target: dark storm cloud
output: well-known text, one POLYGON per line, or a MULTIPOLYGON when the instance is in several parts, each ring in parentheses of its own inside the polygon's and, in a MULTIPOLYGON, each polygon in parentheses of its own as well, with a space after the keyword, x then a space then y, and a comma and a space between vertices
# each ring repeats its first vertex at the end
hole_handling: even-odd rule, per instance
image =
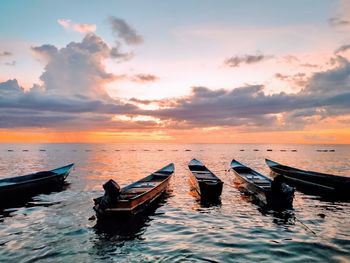
POLYGON ((332 94, 336 95, 340 93, 350 91, 350 65, 349 61, 345 58, 338 55, 334 60, 335 63, 337 63, 337 66, 331 69, 324 71, 314 73, 304 88, 303 93, 325 95, 332 94))
MULTIPOLYGON (((0 96, 3 96, 4 98, 8 96, 16 96, 21 94, 25 92, 24 91, 22 87, 20 87, 16 79, 11 79, 4 82, 0 83, 0 96)), ((1 107, 1 103, 0 105, 1 107)))
POLYGON ((110 119, 116 114, 137 114, 138 108, 134 105, 127 103, 122 103, 117 100, 102 101, 98 99, 84 98, 77 96, 73 96, 69 97, 53 95, 39 89, 38 87, 26 92, 19 86, 17 80, 10 80, 0 84, 0 128, 29 127, 54 127, 60 129, 81 129, 101 125, 113 127, 118 124, 110 119), (59 128, 57 125, 63 125, 59 128))
MULTIPOLYGON (((158 81, 158 77, 152 74, 118 75, 110 73, 106 70, 104 62, 107 59, 128 60, 128 53, 120 52, 120 44, 112 47, 100 37, 90 32, 80 42, 71 42, 61 49, 51 45, 32 47, 32 51, 45 65, 44 71, 40 77, 42 84, 33 86, 29 91, 25 91, 14 78, 0 84, 0 128, 33 127, 47 127, 76 130, 91 128, 109 130, 166 128, 181 129, 189 129, 199 127, 244 127, 244 129, 284 130, 291 129, 302 129, 305 124, 309 124, 330 117, 346 116, 350 114, 350 63, 346 58, 336 55, 332 60, 332 69, 317 72, 307 77, 301 72, 294 75, 276 74, 279 79, 293 82, 304 81, 301 91, 294 94, 281 93, 270 94, 265 92, 265 87, 261 85, 249 85, 229 90, 222 89, 212 90, 206 87, 194 87, 188 96, 158 100, 144 100, 137 98, 130 99, 128 104, 126 100, 110 98, 104 86, 114 80, 125 80, 140 82, 158 81), (115 115, 134 116, 141 115, 154 117, 162 120, 162 124, 155 121, 125 121, 125 118, 118 119, 115 115), (156 110, 144 110, 135 105, 148 105, 157 104, 161 107, 156 110)), ((117 26, 115 32, 128 43, 138 44, 143 39, 129 26, 116 18, 111 18, 117 26)), ((233 56, 225 61, 226 65, 232 67, 260 62, 272 56, 258 55, 233 56)), ((337 50, 346 51, 349 47, 343 46, 337 50)))
MULTIPOLYGON (((311 75, 305 86, 300 92, 293 94, 281 93, 267 94, 262 85, 253 85, 236 88, 232 90, 214 90, 204 87, 192 87, 192 93, 187 96, 163 100, 142 100, 135 98, 130 99, 131 104, 123 103, 117 100, 110 99, 106 100, 81 96, 52 96, 38 87, 29 92, 24 92, 15 79, 0 84, 0 106, 2 110, 1 120, 17 119, 8 122, 2 121, 2 126, 37 126, 54 123, 60 123, 65 127, 72 127, 81 128, 101 125, 110 129, 135 129, 142 128, 161 127, 179 129, 187 129, 199 127, 211 127, 215 126, 226 127, 244 127, 244 129, 284 130, 291 129, 302 129, 304 125, 313 123, 329 117, 346 116, 350 114, 350 63, 344 58, 339 56, 335 58, 337 67, 311 75), (118 114, 130 116, 141 115, 156 117, 162 120, 162 127, 153 121, 145 122, 127 122, 119 120, 111 121, 112 117, 118 114), (158 104, 162 107, 157 110, 143 110, 132 104, 151 104, 154 103, 158 104), (24 112, 35 112, 31 117, 24 112), (12 112, 16 110, 20 112, 12 112), (17 114, 19 118, 15 118, 17 114)), ((287 78, 281 74, 281 78, 287 78)))
POLYGON ((56 127, 63 124, 67 125, 69 121, 74 119, 74 117, 70 115, 65 116, 59 115, 45 115, 36 111, 30 112, 32 114, 28 115, 28 111, 19 111, 12 113, 7 111, 5 112, 0 112, 0 128, 22 128, 35 127, 39 128, 56 127))
POLYGON ((192 89, 192 94, 187 97, 175 100, 176 107, 162 109, 155 112, 154 116, 163 119, 172 119, 180 122, 184 121, 191 126, 228 126, 249 125, 262 126, 271 125, 276 121, 272 114, 293 110, 297 107, 307 107, 308 102, 295 96, 289 95, 283 93, 271 95, 266 95, 263 91, 263 86, 255 85, 238 88, 231 91, 225 90, 221 90, 213 91, 204 87, 196 87, 192 89))
MULTIPOLYGON (((257 85, 241 87, 231 90, 211 90, 205 87, 196 87, 192 89, 192 93, 188 96, 180 98, 175 98, 168 103, 168 107, 150 112, 148 110, 147 114, 165 120, 172 121, 175 127, 185 127, 238 126, 242 125, 251 127, 277 130, 290 129, 302 129, 304 125, 329 117, 345 116, 350 114, 350 64, 344 57, 337 57, 336 59, 338 66, 332 69, 316 73, 310 76, 306 81, 305 87, 299 92, 295 94, 287 94, 282 92, 275 94, 265 94, 263 86, 257 85), (282 115, 283 122, 279 121, 282 115)), ((152 103, 152 101, 137 101, 140 103, 152 103)), ((284 76, 280 74, 280 77, 289 79, 291 76, 284 76)), ((296 77, 304 77, 303 72, 296 77)))
POLYGON ((111 16, 108 20, 111 26, 113 33, 128 44, 132 44, 134 45, 139 44, 143 42, 143 37, 139 34, 137 32, 134 28, 130 26, 127 22, 122 19, 115 17, 111 16))
POLYGON ((51 95, 45 92, 42 92, 34 89, 26 92, 19 86, 17 80, 10 80, 0 84, 0 108, 7 109, 21 109, 52 112, 63 113, 90 113, 88 112, 107 114, 117 114, 132 113, 137 110, 137 107, 131 104, 122 103, 116 100, 105 101, 96 99, 87 98, 76 96, 67 97, 63 96, 51 95))
POLYGON ((154 122, 148 121, 127 122, 115 120, 111 121, 111 117, 105 114, 87 113, 89 114, 79 113, 60 113, 32 110, 10 109, 6 109, 6 111, 0 111, 0 128, 53 128, 57 131, 88 130, 94 127, 103 127, 104 131, 109 130, 113 131, 117 130, 126 131, 124 130, 147 129, 151 129, 159 125, 154 122))
POLYGON ((258 63, 265 60, 272 58, 272 56, 268 55, 256 54, 258 55, 251 55, 237 56, 233 56, 228 58, 224 61, 224 65, 230 67, 238 67, 242 65, 243 64, 253 64, 258 63))

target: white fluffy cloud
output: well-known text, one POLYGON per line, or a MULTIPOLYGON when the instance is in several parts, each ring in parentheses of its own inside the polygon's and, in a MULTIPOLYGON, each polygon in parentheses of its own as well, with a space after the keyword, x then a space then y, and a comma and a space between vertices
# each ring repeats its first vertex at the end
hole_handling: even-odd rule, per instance
POLYGON ((96 24, 76 23, 68 19, 58 19, 57 21, 60 25, 66 29, 72 30, 75 31, 82 33, 88 33, 95 32, 96 30, 96 24))
POLYGON ((117 76, 107 72, 103 63, 105 59, 113 57, 118 53, 117 49, 110 47, 101 37, 91 33, 85 36, 81 42, 71 42, 65 47, 59 49, 51 45, 44 45, 37 47, 32 47, 33 52, 45 58, 47 62, 44 73, 39 77, 43 82, 43 88, 49 93, 60 95, 77 95, 85 97, 107 99, 108 95, 105 90, 104 85, 117 79, 117 76))

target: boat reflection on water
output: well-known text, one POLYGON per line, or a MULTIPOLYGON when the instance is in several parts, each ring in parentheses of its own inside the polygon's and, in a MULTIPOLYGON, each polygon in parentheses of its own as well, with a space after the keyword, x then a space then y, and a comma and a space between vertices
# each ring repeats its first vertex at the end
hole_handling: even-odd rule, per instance
POLYGON ((26 200, 21 199, 16 202, 12 202, 12 203, 5 207, 0 207, 0 222, 2 222, 8 217, 12 217, 16 211, 22 208, 42 207, 48 207, 62 203, 58 201, 46 201, 41 199, 43 198, 38 198, 38 196, 34 197, 32 197, 26 200))
POLYGON ((68 189, 70 185, 71 184, 65 181, 62 185, 52 188, 48 190, 43 190, 40 194, 33 196, 23 196, 17 199, 10 199, 5 201, 7 202, 0 202, 0 216, 3 217, 11 216, 10 214, 20 208, 25 207, 47 206, 51 206, 60 202, 50 202, 42 201, 42 198, 38 198, 41 196, 45 196, 54 193, 62 192, 68 189))
POLYGON ((273 218, 273 223, 277 224, 278 225, 294 225, 295 223, 295 215, 294 210, 293 208, 283 209, 274 209, 264 203, 258 198, 256 198, 256 196, 250 192, 248 192, 246 188, 242 186, 239 182, 235 180, 234 183, 235 187, 240 190, 240 195, 241 199, 245 202, 251 203, 254 205, 256 205, 257 209, 261 214, 265 216, 269 216, 273 218))
MULTIPOLYGON (((297 189, 296 190, 302 193, 310 198, 325 202, 350 202, 350 196, 348 195, 340 195, 335 192, 331 192, 317 188, 310 187, 305 185, 306 184, 299 184, 294 182, 294 183, 290 184, 297 189)), ((276 177, 276 173, 272 171, 270 171, 270 176, 273 177, 271 178, 276 177)))
POLYGON ((258 207, 258 211, 263 215, 265 216, 269 216, 273 218, 273 223, 275 223, 277 225, 295 225, 296 217, 293 209, 288 209, 280 211, 277 211, 269 209, 266 209, 262 207, 258 207))
POLYGON ((265 159, 266 164, 268 165, 271 171, 270 175, 274 178, 279 177, 283 179, 287 183, 295 187, 302 192, 313 195, 320 196, 327 198, 343 200, 349 200, 350 198, 349 190, 350 186, 350 178, 347 176, 343 176, 323 173, 306 170, 284 165, 276 162, 269 159, 265 159))
POLYGON ((32 197, 44 193, 48 194, 52 192, 62 190, 65 186, 66 179, 70 173, 73 168, 74 163, 69 164, 55 169, 36 172, 25 175, 3 178, 0 179, 0 207, 5 208, 22 206, 32 197))
POLYGON ((103 249, 106 249, 102 247, 109 245, 105 243, 109 241, 118 242, 118 241, 123 242, 128 240, 141 239, 146 229, 150 224, 153 219, 153 216, 160 213, 156 213, 157 209, 167 203, 167 199, 171 196, 171 190, 167 190, 158 197, 159 198, 150 204, 150 205, 143 209, 131 214, 121 214, 120 216, 113 218, 108 218, 98 219, 94 227, 93 227, 98 238, 94 245, 103 249))
POLYGON ((201 197, 197 191, 196 187, 195 186, 190 179, 189 181, 188 179, 189 187, 190 185, 189 194, 194 197, 196 202, 199 206, 201 208, 206 208, 218 206, 221 206, 221 198, 207 199, 205 199, 201 198, 201 197))

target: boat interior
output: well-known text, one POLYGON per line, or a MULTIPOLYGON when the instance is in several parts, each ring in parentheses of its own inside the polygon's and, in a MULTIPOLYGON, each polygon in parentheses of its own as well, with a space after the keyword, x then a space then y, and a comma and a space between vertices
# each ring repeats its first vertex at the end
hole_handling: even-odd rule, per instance
POLYGON ((198 165, 192 165, 188 167, 190 167, 190 170, 194 175, 197 179, 198 180, 204 181, 207 180, 213 181, 214 180, 218 180, 218 178, 204 166, 198 165))
POLYGON ((157 186, 163 182, 165 178, 163 177, 167 174, 161 173, 153 173, 149 178, 145 178, 145 180, 139 181, 131 185, 126 188, 122 189, 120 196, 120 199, 132 199, 152 189, 157 186))
POLYGON ((235 167, 234 170, 242 177, 244 177, 255 184, 261 187, 266 188, 270 188, 271 186, 271 180, 247 167, 243 166, 239 166, 241 167, 235 167))

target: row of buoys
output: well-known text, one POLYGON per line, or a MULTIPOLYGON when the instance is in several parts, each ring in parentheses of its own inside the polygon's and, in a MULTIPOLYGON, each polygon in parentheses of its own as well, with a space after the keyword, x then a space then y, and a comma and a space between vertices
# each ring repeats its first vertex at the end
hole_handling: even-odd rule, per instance
MULTIPOLYGON (((271 149, 266 149, 266 151, 270 152, 274 151, 271 149)), ((283 150, 279 150, 282 152, 286 152, 288 150, 281 149, 283 150)), ((297 152, 297 150, 293 149, 294 150, 289 150, 292 152, 297 152)), ((258 149, 253 149, 253 151, 261 151, 258 149)), ((240 149, 240 151, 245 151, 245 149, 240 149)))
MULTIPOLYGON (((320 152, 335 152, 335 150, 333 149, 318 149, 315 151, 320 152)), ((91 152, 93 150, 89 149, 86 149, 83 151, 87 152, 91 152)), ((22 152, 29 152, 29 150, 27 149, 22 149, 22 152)), ((16 150, 10 149, 6 150, 9 152, 13 152, 16 150)), ((46 152, 46 150, 44 149, 39 149, 40 152, 46 152)), ((266 149, 266 151, 271 152, 274 150, 272 149, 266 149)), ((132 151, 134 152, 138 150, 134 149, 131 149, 127 151, 132 151)), ((282 152, 287 152, 287 150, 283 149, 279 150, 282 152)), ((188 152, 193 150, 187 149, 183 150, 187 152, 188 152)), ((292 149, 291 152, 297 152, 297 150, 296 149, 292 149)), ((100 150, 103 152, 107 152, 107 150, 105 149, 100 150)), ((152 151, 148 149, 147 149, 143 149, 143 151, 152 151)), ((164 151, 163 149, 158 149, 159 152, 164 151)), ((261 151, 258 149, 253 149, 253 151, 261 151)), ((120 151, 122 150, 116 149, 113 151, 120 151)), ((173 149, 172 151, 178 151, 177 149, 173 149)), ((245 149, 240 149, 240 151, 245 151, 245 149)), ((73 150, 73 152, 77 152, 77 150, 73 150)), ((204 150, 199 150, 202 151, 204 150)), ((57 152, 57 149, 56 150, 57 152)))
MULTIPOLYGON (((328 149, 323 149, 321 150, 319 149, 315 151, 320 152, 335 152, 335 150, 334 149, 326 150, 328 149)), ((274 151, 272 149, 267 149, 266 151, 270 152, 274 151)), ((287 150, 283 149, 279 150, 282 152, 287 152, 287 150)), ((297 152, 297 150, 295 149, 293 149, 289 151, 293 152, 297 152)), ((253 149, 253 151, 259 151, 259 149, 253 149)), ((244 149, 240 149, 240 151, 245 151, 244 149)))
MULTIPOLYGON (((25 149, 21 149, 23 150, 18 150, 24 152, 28 152, 31 150, 25 149)), ((135 149, 131 149, 126 151, 130 151, 134 152, 139 151, 135 149)), ((90 152, 94 150, 88 149, 83 150, 86 152, 90 152)), ((15 150, 11 149, 6 150, 9 152, 15 152, 15 150)), ((40 152, 46 152, 46 150, 44 149, 39 149, 40 152)), ((103 149, 99 151, 103 152, 107 152, 107 150, 103 149)), ((144 149, 141 151, 146 151, 148 152, 152 150, 144 149)), ((157 149, 159 150, 155 150, 160 152, 165 150, 162 149, 157 149)), ((188 151, 186 152, 193 151, 189 149, 185 149, 184 151, 188 151)), ((120 151, 122 150, 116 149, 113 151, 120 151)), ((174 149, 171 151, 178 151, 180 150, 174 149)), ((78 151, 75 149, 71 151, 76 152, 78 151)), ((55 149, 55 151, 60 151, 57 149, 55 149)), ((199 150, 202 151, 204 150, 199 150)))

